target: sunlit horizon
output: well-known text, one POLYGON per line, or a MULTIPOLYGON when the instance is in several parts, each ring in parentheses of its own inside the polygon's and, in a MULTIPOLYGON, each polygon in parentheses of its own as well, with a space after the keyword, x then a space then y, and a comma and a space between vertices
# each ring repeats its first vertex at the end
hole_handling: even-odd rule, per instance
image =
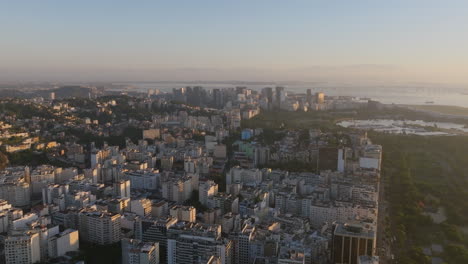
POLYGON ((153 1, 142 1, 137 4, 124 1, 89 1, 69 2, 48 0, 33 2, 12 2, 0 4, 0 27, 2 31, 0 46, 0 83, 28 81, 86 82, 99 81, 224 81, 231 80, 254 81, 307 81, 361 83, 405 83, 468 84, 468 37, 466 33, 468 3, 464 1, 393 1, 389 2, 359 1, 346 2, 338 1, 295 1, 291 3, 272 1, 239 1, 234 3, 221 1, 202 1, 179 3, 160 3, 153 1))

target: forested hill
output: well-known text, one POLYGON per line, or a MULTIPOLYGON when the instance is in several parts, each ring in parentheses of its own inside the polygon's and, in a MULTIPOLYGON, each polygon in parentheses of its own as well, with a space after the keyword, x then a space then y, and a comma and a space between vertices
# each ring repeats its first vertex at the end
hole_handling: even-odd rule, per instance
POLYGON ((26 91, 15 89, 0 89, 0 98, 24 98, 22 99, 33 98, 39 96, 41 96, 45 98, 49 98, 51 92, 54 92, 57 99, 70 98, 87 98, 92 89, 87 87, 81 86, 63 86, 58 88, 53 89, 41 90, 30 91, 26 91))

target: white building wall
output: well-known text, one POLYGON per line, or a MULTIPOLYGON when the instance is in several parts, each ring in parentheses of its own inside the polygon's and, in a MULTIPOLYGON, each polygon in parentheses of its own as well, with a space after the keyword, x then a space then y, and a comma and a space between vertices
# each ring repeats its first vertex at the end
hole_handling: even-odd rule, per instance
POLYGON ((376 169, 380 170, 380 159, 374 158, 360 157, 359 160, 359 165, 361 168, 376 169))
POLYGON ((345 150, 343 149, 339 149, 338 152, 338 161, 337 170, 340 172, 344 172, 345 168, 345 150))
POLYGON ((79 234, 77 230, 65 230, 57 240, 57 256, 64 256, 67 252, 74 251, 78 251, 79 249, 79 234))

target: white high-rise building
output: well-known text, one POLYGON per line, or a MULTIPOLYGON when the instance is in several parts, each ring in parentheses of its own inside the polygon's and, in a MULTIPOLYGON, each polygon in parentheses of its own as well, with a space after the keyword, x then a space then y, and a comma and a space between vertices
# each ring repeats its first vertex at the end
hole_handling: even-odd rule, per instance
POLYGON ((30 174, 31 180, 32 195, 38 195, 42 194, 42 189, 48 185, 55 182, 56 173, 55 172, 55 168, 54 166, 46 165, 41 165, 32 171, 31 176, 30 174))
POLYGON ((194 222, 196 222, 196 209, 192 206, 185 206, 177 205, 170 208, 170 214, 171 216, 176 218, 181 221, 194 222))
POLYGON ((203 205, 208 206, 208 198, 209 198, 218 193, 218 184, 211 180, 203 180, 199 182, 199 200, 203 205))
POLYGON ((5 262, 7 264, 22 264, 35 263, 41 261, 40 242, 40 235, 37 233, 27 233, 29 234, 15 235, 6 237, 4 241, 5 262))
POLYGON ((113 183, 114 191, 114 195, 121 198, 130 198, 131 196, 130 190, 131 188, 131 181, 129 180, 121 180, 113 183))
POLYGON ((9 167, 3 170, 0 170, 0 198, 7 201, 14 206, 18 206, 21 207, 30 205, 30 178, 29 167, 17 166, 19 167, 9 167))
POLYGON ((337 160, 338 162, 337 167, 337 171, 342 172, 346 171, 345 170, 346 158, 346 150, 341 148, 339 149, 338 150, 338 156, 337 160))
POLYGON ((4 181, 0 183, 0 199, 4 199, 10 203, 14 206, 26 206, 30 205, 30 184, 24 182, 24 179, 4 179, 4 181))
POLYGON ((222 264, 232 263, 233 253, 233 244, 232 240, 226 240, 221 237, 221 225, 210 225, 197 223, 183 222, 178 222, 177 224, 170 227, 167 232, 167 264, 188 263, 207 263, 212 256, 217 256, 222 264))
POLYGON ((125 175, 130 180, 132 189, 136 189, 155 190, 157 189, 159 180, 160 180, 160 175, 158 171, 156 169, 155 171, 149 170, 138 170, 136 171, 126 172, 125 175))
POLYGON ((83 209, 79 214, 79 229, 80 239, 83 239, 83 241, 94 243, 101 245, 112 244, 120 241, 120 237, 121 231, 120 232, 121 224, 120 219, 121 215, 106 212, 102 212, 94 210, 83 209))
POLYGON ((68 180, 72 179, 78 175, 78 170, 75 168, 64 168, 66 169, 60 168, 56 168, 55 171, 55 183, 63 183, 67 181, 68 180))
POLYGON ((133 239, 122 239, 122 264, 159 264, 159 243, 147 242, 142 242, 141 240, 133 239))
POLYGON ((148 199, 138 199, 136 200, 131 200, 130 205, 130 211, 142 217, 149 216, 151 215, 152 208, 152 204, 150 200, 148 199))
POLYGON ((167 231, 169 228, 177 223, 177 219, 170 216, 155 219, 157 218, 137 218, 135 222, 135 238, 139 239, 143 241, 150 241, 159 243, 161 263, 166 263, 167 255, 167 231))
POLYGON ((197 161, 190 158, 184 161, 184 171, 188 173, 195 173, 197 168, 197 161))
POLYGON ((49 258, 54 258, 58 257, 63 256, 68 252, 77 251, 79 250, 79 234, 77 230, 70 229, 66 229, 66 230, 56 235, 49 238, 48 241, 48 252, 49 258))
POLYGON ((59 210, 65 210, 66 208, 66 196, 68 195, 69 191, 69 185, 67 184, 61 184, 63 185, 55 184, 49 184, 48 186, 43 188, 42 193, 42 200, 44 205, 50 204, 54 204, 59 206, 59 210))
POLYGON ((236 167, 231 168, 229 172, 226 175, 226 184, 240 183, 247 184, 260 183, 262 180, 262 172, 258 169, 245 169, 238 166, 234 166, 236 167))
POLYGON ((178 203, 182 203, 183 201, 181 198, 181 193, 183 193, 183 189, 184 185, 182 181, 174 179, 170 179, 172 180, 164 181, 162 184, 162 196, 166 199, 177 202, 178 203))
POLYGON ((162 182, 162 196, 166 199, 173 201, 180 204, 190 198, 194 189, 194 184, 198 179, 197 175, 193 173, 193 177, 189 176, 177 178, 173 178, 162 182))

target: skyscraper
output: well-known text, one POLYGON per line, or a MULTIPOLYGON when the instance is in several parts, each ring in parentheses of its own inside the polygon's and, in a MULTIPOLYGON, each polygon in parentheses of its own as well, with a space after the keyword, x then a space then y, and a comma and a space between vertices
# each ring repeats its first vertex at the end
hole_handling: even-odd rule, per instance
POLYGON ((224 99, 222 90, 216 88, 212 90, 213 94, 213 98, 214 106, 217 108, 222 108, 224 105, 224 99))
POLYGON ((284 87, 278 86, 275 89, 276 93, 275 95, 276 99, 275 104, 276 102, 276 109, 280 109, 281 107, 281 103, 284 99, 285 98, 285 94, 284 87))
POLYGON ((309 107, 312 103, 312 93, 311 89, 307 89, 307 91, 306 100, 309 105, 309 107))
POLYGON ((317 92, 315 95, 315 102, 318 104, 323 104, 325 100, 325 96, 324 93, 320 92, 317 92))
POLYGON ((263 88, 262 92, 262 96, 266 98, 267 100, 268 105, 267 109, 270 110, 272 110, 273 106, 273 91, 271 87, 265 87, 267 88, 263 88))

